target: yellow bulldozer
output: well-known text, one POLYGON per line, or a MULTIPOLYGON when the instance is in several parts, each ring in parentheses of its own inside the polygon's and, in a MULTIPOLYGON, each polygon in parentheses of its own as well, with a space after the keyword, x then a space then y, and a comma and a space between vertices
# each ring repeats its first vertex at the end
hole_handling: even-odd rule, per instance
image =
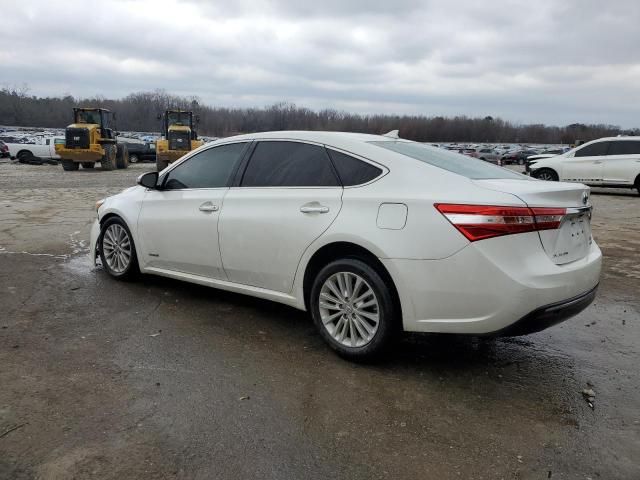
POLYGON ((93 169, 99 161, 103 170, 123 169, 128 167, 128 153, 126 145, 117 143, 116 139, 117 133, 113 124, 115 117, 109 110, 101 108, 73 108, 74 122, 65 129, 65 136, 64 143, 55 143, 56 153, 61 157, 61 161, 64 171, 71 171, 78 170, 80 165, 85 169, 93 169))
MULTIPOLYGON (((203 141, 197 139, 197 133, 194 128, 194 117, 193 112, 182 110, 166 110, 164 114, 158 115, 158 119, 163 121, 162 132, 162 138, 156 141, 156 158, 157 170, 161 171, 171 163, 178 159, 190 151, 203 145, 203 141)), ((195 119, 196 123, 200 120, 196 114, 195 119)))

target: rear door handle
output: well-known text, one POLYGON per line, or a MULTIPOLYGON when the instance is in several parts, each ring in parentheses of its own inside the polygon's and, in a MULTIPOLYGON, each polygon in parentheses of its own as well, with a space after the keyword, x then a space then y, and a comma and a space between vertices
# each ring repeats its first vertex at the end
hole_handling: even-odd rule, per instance
POLYGON ((602 161, 597 160, 597 161, 592 162, 595 164, 602 164, 602 161))
POLYGON ((214 212, 218 211, 218 206, 213 204, 210 202, 206 202, 201 205, 200 204, 199 210, 203 212, 214 212))
POLYGON ((329 207, 321 205, 304 205, 300 208, 300 212, 305 213, 320 213, 322 214, 327 213, 330 211, 329 207))

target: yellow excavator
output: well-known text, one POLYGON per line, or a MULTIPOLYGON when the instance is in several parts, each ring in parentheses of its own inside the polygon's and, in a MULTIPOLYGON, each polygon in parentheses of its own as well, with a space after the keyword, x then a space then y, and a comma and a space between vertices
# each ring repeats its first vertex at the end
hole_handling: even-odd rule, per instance
MULTIPOLYGON (((204 142, 197 139, 197 133, 194 128, 194 117, 193 112, 182 110, 166 110, 164 115, 159 114, 157 119, 163 121, 162 133, 163 137, 156 142, 156 158, 157 170, 161 171, 171 163, 178 159, 190 151, 201 146, 204 142)), ((199 122, 199 118, 196 114, 195 119, 196 123, 199 122)))
POLYGON ((128 153, 126 145, 117 143, 116 139, 117 133, 114 126, 115 114, 106 109, 100 108, 73 108, 74 122, 65 129, 65 142, 55 143, 55 151, 61 157, 61 161, 64 171, 71 171, 78 170, 80 165, 85 169, 93 169, 99 161, 103 170, 123 169, 128 167, 128 153))

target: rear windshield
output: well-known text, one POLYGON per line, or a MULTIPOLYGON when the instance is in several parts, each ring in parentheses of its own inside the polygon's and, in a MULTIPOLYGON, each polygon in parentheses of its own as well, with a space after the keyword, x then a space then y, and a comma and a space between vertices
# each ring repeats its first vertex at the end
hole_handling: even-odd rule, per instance
POLYGON ((442 149, 414 142, 398 141, 375 141, 369 143, 406 156, 466 177, 472 179, 524 179, 529 178, 522 175, 486 162, 482 160, 477 159, 442 149))

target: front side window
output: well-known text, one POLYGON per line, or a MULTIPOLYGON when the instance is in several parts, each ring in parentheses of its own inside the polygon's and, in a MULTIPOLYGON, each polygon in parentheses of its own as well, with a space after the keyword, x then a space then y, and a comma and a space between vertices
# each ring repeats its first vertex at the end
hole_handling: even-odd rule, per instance
POLYGON ((348 155, 338 152, 334 150, 328 149, 328 152, 341 180, 343 186, 352 186, 364 184, 372 180, 381 175, 384 172, 379 168, 348 155))
POLYGON ((611 142, 608 153, 608 155, 640 155, 640 141, 626 141, 620 140, 611 142))
POLYGON ((575 151, 574 157, 579 157, 602 156, 607 155, 608 147, 610 142, 598 142, 586 146, 580 149, 575 151))
POLYGON ((247 144, 246 142, 223 145, 207 149, 196 154, 169 172, 164 182, 164 189, 169 190, 193 188, 219 188, 227 186, 231 175, 247 144))
POLYGON ((475 158, 424 145, 416 142, 404 141, 375 141, 370 143, 377 146, 406 156, 439 168, 476 180, 485 179, 528 179, 528 177, 494 165, 475 158))
POLYGON ((246 187, 310 187, 339 186, 339 182, 332 169, 330 161, 324 148, 319 146, 303 143, 284 141, 263 141, 258 143, 244 173, 241 186, 246 187))

